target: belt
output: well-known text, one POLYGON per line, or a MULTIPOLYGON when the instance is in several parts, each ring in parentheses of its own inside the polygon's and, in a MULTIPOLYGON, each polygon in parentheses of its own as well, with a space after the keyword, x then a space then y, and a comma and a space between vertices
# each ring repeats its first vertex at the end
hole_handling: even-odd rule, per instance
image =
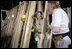
POLYGON ((68 35, 69 33, 70 32, 66 32, 68 33, 60 34, 53 35, 53 38, 57 36, 61 36, 60 35, 64 37, 68 35))

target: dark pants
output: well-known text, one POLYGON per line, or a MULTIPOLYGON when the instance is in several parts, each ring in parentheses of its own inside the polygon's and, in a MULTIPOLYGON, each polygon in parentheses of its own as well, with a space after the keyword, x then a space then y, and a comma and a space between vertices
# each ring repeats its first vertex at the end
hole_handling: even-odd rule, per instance
MULTIPOLYGON (((54 38, 54 37, 62 35, 64 37, 68 35, 70 38, 71 40, 71 36, 69 32, 68 33, 60 34, 53 35, 52 38, 54 38)), ((55 48, 55 46, 53 40, 52 41, 51 48, 55 48)), ((69 45, 69 48, 71 48, 71 45, 69 45)))
POLYGON ((35 33, 36 32, 31 32, 31 36, 30 41, 29 48, 37 48, 37 43, 35 41, 35 35, 34 37, 35 33))

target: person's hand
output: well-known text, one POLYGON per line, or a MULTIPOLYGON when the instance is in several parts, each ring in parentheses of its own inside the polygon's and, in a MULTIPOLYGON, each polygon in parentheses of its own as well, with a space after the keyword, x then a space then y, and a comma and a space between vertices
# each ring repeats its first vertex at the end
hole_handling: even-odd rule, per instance
POLYGON ((59 27, 54 27, 54 26, 51 28, 53 32, 58 33, 60 29, 59 27))

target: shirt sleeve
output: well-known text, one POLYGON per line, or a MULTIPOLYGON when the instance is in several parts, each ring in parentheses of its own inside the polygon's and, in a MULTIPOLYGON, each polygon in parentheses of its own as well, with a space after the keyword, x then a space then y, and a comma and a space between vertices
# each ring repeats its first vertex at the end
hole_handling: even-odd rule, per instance
POLYGON ((46 31, 49 32, 50 28, 51 30, 49 23, 47 23, 46 31))
POLYGON ((60 10, 56 10, 52 17, 53 17, 52 20, 52 26, 55 26, 60 27, 61 22, 62 18, 62 15, 60 10))

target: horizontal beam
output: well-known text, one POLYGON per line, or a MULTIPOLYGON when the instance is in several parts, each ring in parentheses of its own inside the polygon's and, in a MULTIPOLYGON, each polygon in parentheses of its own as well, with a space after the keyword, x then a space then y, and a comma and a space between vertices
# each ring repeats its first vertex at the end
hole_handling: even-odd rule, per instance
POLYGON ((5 10, 1 9, 1 12, 7 12, 9 11, 5 10))

